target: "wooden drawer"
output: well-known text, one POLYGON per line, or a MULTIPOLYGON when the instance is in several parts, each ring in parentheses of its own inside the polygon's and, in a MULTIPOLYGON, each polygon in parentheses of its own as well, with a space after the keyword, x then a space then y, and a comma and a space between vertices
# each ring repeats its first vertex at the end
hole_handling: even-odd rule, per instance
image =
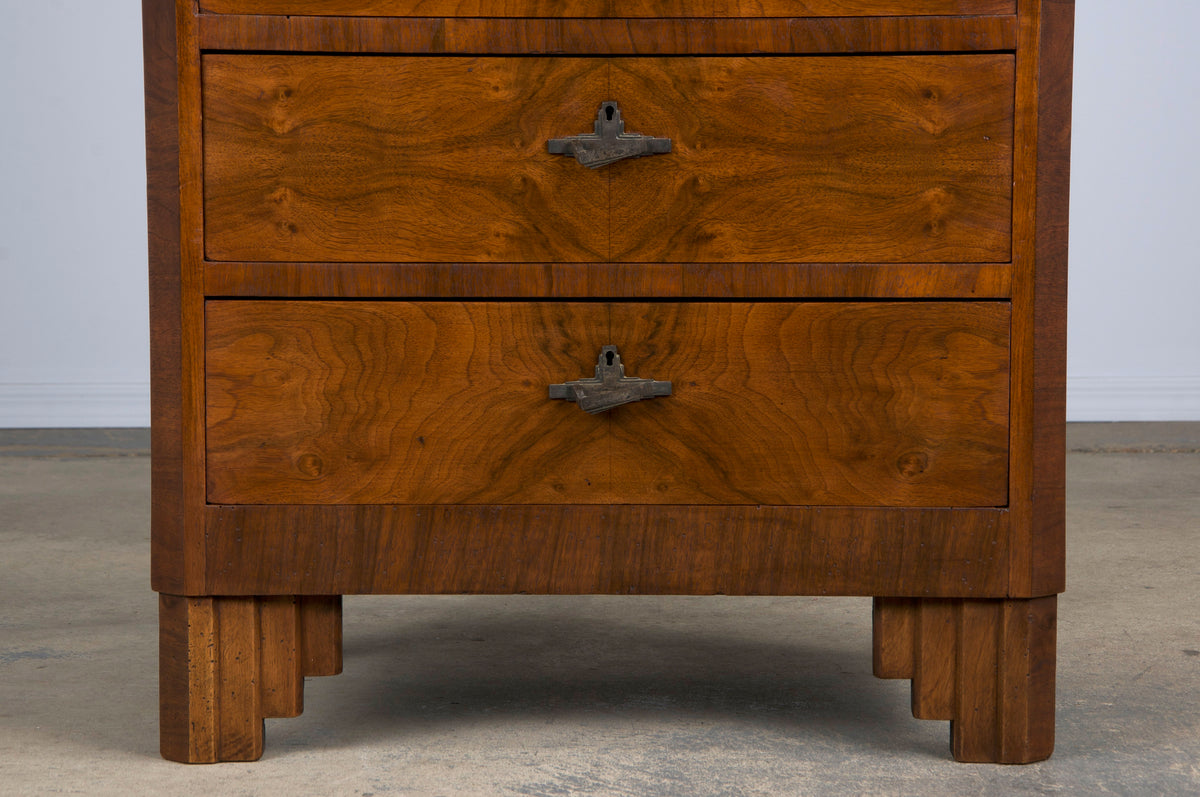
POLYGON ((1005 263, 1011 258, 1014 56, 1005 54, 832 57, 604 58, 405 57, 211 54, 203 57, 205 254, 209 260, 307 262, 637 262, 1005 263), (548 139, 589 132, 602 102, 619 102, 628 130, 672 139, 673 152, 591 170, 546 149, 548 139))
POLYGON ((1016 0, 640 0, 615 3, 610 0, 200 0, 200 9, 205 12, 251 14, 452 17, 597 17, 617 15, 627 17, 788 17, 980 14, 1010 14, 1015 12, 1016 0))
POLYGON ((1008 491, 1009 305, 997 302, 733 303, 209 301, 206 313, 207 500, 230 504, 705 504, 928 506, 1004 506, 1008 491), (601 345, 617 344, 629 375, 673 382, 673 395, 590 416, 571 403, 549 400, 547 385, 591 376, 601 345))

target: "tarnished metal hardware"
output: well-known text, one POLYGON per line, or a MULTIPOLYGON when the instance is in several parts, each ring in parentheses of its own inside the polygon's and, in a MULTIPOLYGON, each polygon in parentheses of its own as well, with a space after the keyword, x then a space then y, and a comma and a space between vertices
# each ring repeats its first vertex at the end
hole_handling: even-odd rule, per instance
POLYGON ((622 405, 650 398, 671 396, 672 382, 627 377, 616 346, 607 345, 602 347, 595 370, 594 377, 549 386, 549 398, 573 401, 590 414, 597 414, 622 405))
POLYGON ((601 104, 594 126, 594 133, 554 139, 548 142, 550 154, 573 155, 580 164, 593 169, 624 159, 671 152, 671 139, 625 132, 625 125, 616 101, 607 101, 601 104))

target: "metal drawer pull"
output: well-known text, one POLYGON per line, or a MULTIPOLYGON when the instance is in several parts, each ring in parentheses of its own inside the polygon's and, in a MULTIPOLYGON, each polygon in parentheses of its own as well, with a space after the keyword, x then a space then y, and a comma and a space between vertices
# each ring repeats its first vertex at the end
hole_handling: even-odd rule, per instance
POLYGON ((607 101, 601 104, 594 127, 594 133, 548 140, 549 152, 553 154, 573 155, 580 164, 593 169, 624 159, 671 152, 671 140, 627 132, 616 101, 607 101))
POLYGON ((622 405, 650 398, 671 396, 672 382, 627 377, 616 346, 606 345, 601 349, 594 377, 549 386, 549 398, 573 401, 590 414, 597 414, 622 405))

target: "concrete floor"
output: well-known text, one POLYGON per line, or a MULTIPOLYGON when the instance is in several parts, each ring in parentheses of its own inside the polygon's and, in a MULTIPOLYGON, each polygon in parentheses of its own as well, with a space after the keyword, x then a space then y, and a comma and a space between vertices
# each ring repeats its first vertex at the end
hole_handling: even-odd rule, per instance
POLYGON ((725 795, 1200 794, 1200 425, 1073 425, 1069 435, 1069 589, 1060 602, 1057 752, 1048 762, 1022 767, 954 764, 947 752, 948 723, 911 719, 907 682, 877 680, 871 676, 869 599, 522 597, 346 598, 344 675, 308 681, 303 717, 268 721, 266 754, 260 763, 188 767, 158 759, 156 721, 156 599, 148 584, 148 470, 144 432, 0 432, 0 794, 439 795, 725 795))

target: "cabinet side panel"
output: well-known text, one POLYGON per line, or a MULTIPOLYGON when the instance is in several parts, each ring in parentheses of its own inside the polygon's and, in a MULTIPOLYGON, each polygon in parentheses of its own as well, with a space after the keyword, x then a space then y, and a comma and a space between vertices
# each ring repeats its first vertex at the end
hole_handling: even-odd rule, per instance
POLYGON ((199 129, 198 56, 195 0, 146 0, 143 6, 146 97, 152 396, 152 505, 152 587, 175 594, 196 594, 202 591, 204 574, 203 479, 202 412, 197 412, 201 398, 202 278, 198 245, 200 179, 196 171, 199 129))
POLYGON ((1039 97, 1036 269, 1034 307, 1034 410, 1033 535, 1031 554, 1031 595, 1059 592, 1065 588, 1065 451, 1067 266, 1074 10, 1074 0, 1043 0, 1039 51, 1039 97))
POLYGON ((1045 596, 1064 589, 1065 523, 1065 372, 1067 226, 1073 2, 1045 0, 1026 4, 1021 10, 1018 58, 1017 166, 1015 174, 1012 371, 1013 392, 1011 494, 1013 525, 1010 596, 1020 598, 1045 596))
POLYGON ((148 202, 151 376, 152 412, 152 586, 158 591, 183 593, 184 555, 181 392, 182 370, 181 356, 178 101, 175 0, 142 0, 148 202))

